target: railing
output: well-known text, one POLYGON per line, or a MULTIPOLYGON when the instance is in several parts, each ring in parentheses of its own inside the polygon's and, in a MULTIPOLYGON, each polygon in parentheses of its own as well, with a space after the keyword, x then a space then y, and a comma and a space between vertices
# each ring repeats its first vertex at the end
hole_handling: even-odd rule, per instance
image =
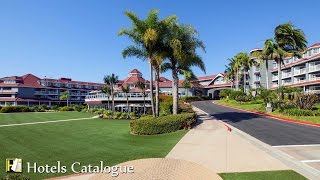
POLYGON ((282 78, 287 78, 292 76, 291 72, 289 73, 284 73, 282 74, 282 78))
POLYGON ((304 68, 302 69, 294 70, 294 75, 296 75, 305 74, 306 72, 306 68, 304 68))
POLYGON ((60 92, 50 91, 35 91, 35 94, 40 95, 46 94, 47 96, 49 94, 54 95, 58 95, 59 93, 60 92))
POLYGON ((320 77, 314 76, 309 76, 309 80, 313 81, 314 80, 320 80, 320 77))
MULTIPOLYGON (((129 100, 135 100, 140 101, 144 99, 143 97, 143 93, 127 93, 129 94, 121 93, 117 93, 116 95, 115 93, 114 99, 117 100, 123 101, 127 99, 127 95, 129 100)), ((103 93, 100 93, 92 95, 87 95, 85 99, 87 101, 91 101, 98 100, 102 101, 103 100, 105 101, 109 99, 110 100, 111 100, 111 96, 109 96, 103 93)), ((146 100, 151 100, 150 94, 148 93, 146 93, 145 101, 146 100)))
POLYGON ((308 93, 318 93, 316 94, 320 93, 320 90, 314 90, 310 89, 305 91, 308 93))
POLYGON ((294 83, 299 83, 306 82, 308 80, 304 79, 296 79, 295 78, 294 83))
POLYGON ((284 82, 283 80, 282 85, 289 85, 293 83, 291 82, 284 82))
POLYGON ((309 72, 318 71, 320 70, 320 64, 316 65, 310 65, 309 68, 309 72))
POLYGON ((278 76, 272 76, 272 79, 273 81, 278 80, 278 76))

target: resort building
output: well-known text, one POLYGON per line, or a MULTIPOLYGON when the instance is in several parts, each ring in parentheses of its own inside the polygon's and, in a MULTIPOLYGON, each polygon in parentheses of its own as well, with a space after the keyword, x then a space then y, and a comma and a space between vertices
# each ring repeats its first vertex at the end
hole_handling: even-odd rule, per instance
MULTIPOLYGON (((320 42, 309 47, 303 54, 301 58, 294 57, 286 58, 281 66, 280 83, 281 86, 299 87, 305 92, 320 93, 320 42)), ((278 87, 279 78, 278 73, 278 63, 273 60, 267 61, 268 65, 267 69, 265 62, 259 63, 260 61, 256 57, 252 57, 253 62, 254 61, 258 63, 251 67, 248 72, 243 72, 246 74, 245 79, 242 69, 240 72, 240 80, 239 85, 244 87, 247 91, 261 87, 270 89, 274 89, 278 87)), ((263 51, 257 48, 250 51, 250 55, 251 54, 256 51, 263 51)))
POLYGON ((61 104, 62 105, 66 105, 66 100, 60 100, 61 93, 68 92, 69 97, 67 102, 70 104, 83 104, 85 100, 85 96, 90 92, 94 90, 100 90, 105 85, 100 83, 95 83, 76 81, 71 80, 73 79, 67 78, 54 79, 44 78, 43 79, 31 74, 27 74, 22 76, 12 76, 8 77, 0 78, 0 106, 14 105, 23 105, 30 106, 41 105, 45 105, 49 106, 61 104))

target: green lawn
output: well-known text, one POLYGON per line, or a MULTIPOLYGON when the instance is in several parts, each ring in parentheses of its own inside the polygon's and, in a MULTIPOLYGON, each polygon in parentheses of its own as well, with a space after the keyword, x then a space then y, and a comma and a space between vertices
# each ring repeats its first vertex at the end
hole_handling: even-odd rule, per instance
MULTIPOLYGON (((26 168, 26 162, 36 162, 40 165, 56 165, 56 161, 61 161, 62 165, 70 166, 75 161, 81 162, 82 165, 98 165, 100 161, 104 161, 105 165, 113 165, 130 160, 143 158, 160 157, 164 157, 183 136, 187 131, 182 130, 174 133, 152 136, 134 136, 129 134, 129 121, 123 120, 88 119, 88 120, 41 124, 21 126, 3 127, 0 128, 0 163, 0 177, 4 175, 5 170, 4 163, 6 158, 23 158, 24 166, 26 168)), ((63 118, 67 119, 74 118, 89 117, 93 114, 75 113, 48 113, 44 114, 38 113, 23 113, 19 114, 6 115, 0 114, 0 121, 11 122, 10 116, 14 119, 11 121, 15 123, 19 122, 44 121, 63 118)), ((56 176, 67 175, 65 174, 32 174, 25 174, 32 179, 41 179, 56 176)), ((68 168, 69 173, 71 173, 70 169, 68 168)))
MULTIPOLYGON (((261 107, 262 103, 253 104, 251 103, 240 103, 235 101, 229 100, 228 101, 224 100, 219 100, 218 103, 226 105, 234 106, 240 108, 242 108, 248 110, 256 110, 256 111, 261 107)), ((320 123, 320 117, 318 116, 289 116, 282 114, 278 112, 271 112, 273 113, 268 113, 274 115, 281 117, 288 118, 296 120, 304 121, 305 122, 320 123)), ((320 104, 317 104, 316 107, 319 108, 320 108, 320 104)))
POLYGON ((231 173, 224 173, 218 174, 225 180, 306 180, 306 178, 299 174, 293 171, 289 170, 284 170, 286 171, 267 171, 251 172, 231 173))
POLYGON ((28 112, 24 113, 1 113, 0 116, 0 125, 9 124, 16 124, 23 123, 38 122, 49 121, 60 120, 71 119, 82 118, 86 118, 95 116, 95 114, 86 113, 78 112, 51 112, 47 113, 39 112, 28 112))

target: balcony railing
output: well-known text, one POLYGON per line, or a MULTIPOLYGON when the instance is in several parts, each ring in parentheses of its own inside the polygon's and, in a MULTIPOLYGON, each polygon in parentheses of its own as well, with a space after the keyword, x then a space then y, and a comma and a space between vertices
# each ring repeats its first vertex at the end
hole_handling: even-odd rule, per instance
POLYGON ((291 77, 292 76, 291 72, 289 73, 283 73, 282 75, 282 79, 285 78, 291 77))
POLYGON ((320 64, 316 65, 310 65, 309 68, 309 72, 320 71, 320 64))
POLYGON ((57 95, 60 93, 56 91, 35 91, 35 94, 38 95, 57 95))
POLYGON ((295 78, 294 83, 299 83, 306 82, 308 80, 304 79, 296 79, 295 78))
POLYGON ((274 81, 278 80, 278 76, 272 76, 272 81, 274 81))
POLYGON ((310 89, 305 91, 308 93, 315 93, 320 94, 320 90, 316 90, 310 89))
MULTIPOLYGON (((123 101, 125 101, 127 98, 128 95, 128 99, 132 101, 141 101, 145 98, 143 98, 143 93, 127 93, 129 94, 122 93, 118 93, 114 96, 114 100, 123 101)), ((100 93, 92 95, 87 95, 85 99, 85 101, 92 101, 96 100, 103 101, 111 100, 111 96, 109 96, 103 93, 100 93)), ((146 93, 145 101, 146 100, 151 100, 150 93, 146 93)))
POLYGON ((319 77, 315 76, 309 76, 309 80, 312 81, 316 80, 320 80, 320 77, 318 76, 319 77))
POLYGON ((305 74, 306 72, 306 68, 302 68, 304 69, 300 69, 296 70, 298 69, 294 70, 294 75, 296 75, 305 74))

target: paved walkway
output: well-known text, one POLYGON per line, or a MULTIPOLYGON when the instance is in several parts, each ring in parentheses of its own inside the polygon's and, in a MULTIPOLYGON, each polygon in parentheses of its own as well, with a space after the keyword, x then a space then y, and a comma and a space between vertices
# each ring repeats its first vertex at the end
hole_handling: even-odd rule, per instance
POLYGON ((194 108, 194 109, 199 115, 200 124, 188 132, 171 151, 166 157, 186 160, 198 163, 218 173, 225 172, 243 172, 256 171, 279 170, 290 169, 278 160, 249 142, 235 133, 227 131, 226 127, 222 122, 215 120, 200 109, 194 108))

